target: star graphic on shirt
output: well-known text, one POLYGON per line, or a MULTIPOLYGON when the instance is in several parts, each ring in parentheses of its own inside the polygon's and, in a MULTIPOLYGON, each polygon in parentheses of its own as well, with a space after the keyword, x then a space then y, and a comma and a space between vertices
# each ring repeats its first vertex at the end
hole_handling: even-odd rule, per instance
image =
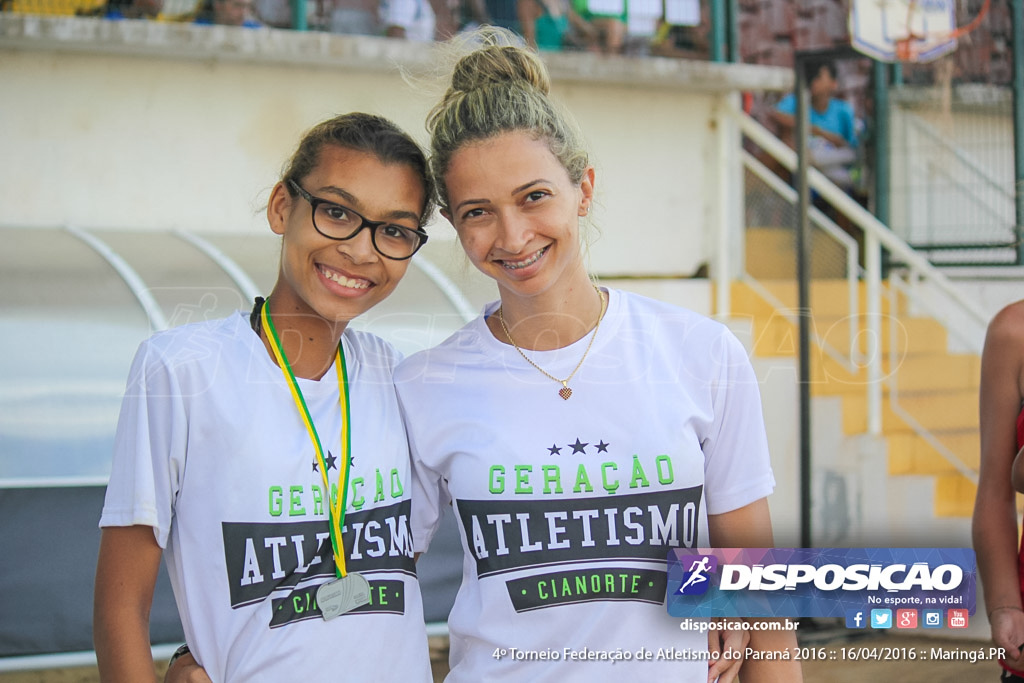
POLYGON ((606 443, 601 440, 596 446, 598 452, 603 452, 607 453, 607 449, 610 444, 606 443))
POLYGON ((333 469, 337 469, 337 459, 329 450, 325 459, 326 466, 328 471, 333 468, 333 469))
POLYGON ((319 472, 318 465, 318 463, 315 459, 312 464, 312 468, 314 472, 319 472))
POLYGON ((568 445, 573 448, 573 454, 581 453, 585 453, 585 447, 590 444, 580 442, 579 438, 577 438, 576 443, 568 445))
POLYGON ((350 468, 354 468, 354 456, 350 455, 348 459, 348 463, 350 468))
POLYGON ((561 450, 556 444, 553 444, 552 447, 548 448, 550 455, 559 455, 561 450))

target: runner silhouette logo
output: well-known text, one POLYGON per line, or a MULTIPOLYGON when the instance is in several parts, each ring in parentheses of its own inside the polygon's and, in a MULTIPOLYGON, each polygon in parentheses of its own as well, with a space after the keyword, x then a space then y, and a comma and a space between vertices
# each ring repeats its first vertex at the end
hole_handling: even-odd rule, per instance
POLYGON ((681 595, 700 595, 705 593, 711 584, 709 576, 717 570, 718 558, 713 555, 693 555, 679 557, 679 564, 686 569, 682 578, 682 583, 676 594, 681 595))

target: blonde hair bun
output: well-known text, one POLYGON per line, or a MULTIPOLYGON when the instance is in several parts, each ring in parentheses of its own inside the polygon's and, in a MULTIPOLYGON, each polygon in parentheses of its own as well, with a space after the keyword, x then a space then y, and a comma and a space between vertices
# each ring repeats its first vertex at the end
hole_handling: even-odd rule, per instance
POLYGON ((467 93, 492 84, 507 83, 526 83, 546 96, 550 91, 550 79, 545 66, 536 53, 522 45, 516 36, 507 30, 488 26, 466 36, 474 50, 459 59, 452 73, 450 91, 467 93))
POLYGON ((453 154, 465 145, 509 132, 525 132, 535 139, 544 141, 575 183, 580 181, 589 163, 582 136, 572 117, 549 99, 550 79, 546 68, 539 56, 510 31, 493 27, 484 27, 455 39, 451 51, 460 55, 455 62, 447 91, 441 100, 428 114, 426 125, 431 138, 430 168, 442 208, 447 208, 448 196, 445 177, 453 154))

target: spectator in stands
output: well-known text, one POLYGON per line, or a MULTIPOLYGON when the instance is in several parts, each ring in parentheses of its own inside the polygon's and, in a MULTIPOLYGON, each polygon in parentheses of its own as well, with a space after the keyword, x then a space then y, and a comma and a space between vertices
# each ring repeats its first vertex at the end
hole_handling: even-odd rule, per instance
POLYGON ((561 50, 567 44, 582 47, 594 44, 598 36, 597 30, 577 13, 568 0, 519 0, 517 7, 522 35, 528 44, 535 49, 553 51, 561 50), (578 34, 579 38, 572 36, 573 29, 578 34))
POLYGON ((105 4, 93 9, 79 12, 79 16, 85 16, 100 17, 113 20, 128 19, 153 19, 159 15, 163 7, 163 0, 110 0, 105 4))
POLYGON ((292 14, 289 0, 254 0, 253 11, 254 16, 264 25, 279 28, 291 28, 292 24, 292 14))
POLYGON ((383 31, 380 22, 379 0, 335 0, 329 10, 328 30, 333 33, 364 35, 381 35, 383 31))
POLYGON ((429 42, 435 39, 444 40, 451 37, 455 31, 454 16, 446 0, 380 0, 380 13, 384 26, 384 33, 387 37, 402 38, 424 42, 429 42))
POLYGON ((262 27, 261 23, 250 17, 253 5, 253 0, 204 0, 200 9, 194 21, 195 24, 208 25, 220 25, 239 26, 249 28, 262 27))
POLYGON ((617 54, 622 53, 626 35, 626 26, 628 19, 627 0, 572 0, 573 8, 596 32, 596 44, 603 53, 610 54, 617 54))
MULTIPOLYGON (((809 149, 812 164, 832 181, 848 192, 852 192, 854 188, 852 169, 857 159, 858 142, 855 117, 851 104, 834 96, 838 88, 836 65, 831 61, 809 60, 805 66, 805 76, 809 87, 811 100, 809 149)), ((789 94, 782 99, 772 113, 774 119, 782 129, 779 136, 794 148, 796 98, 794 94, 789 94)))
POLYGON ((687 25, 671 23, 665 12, 658 21, 656 32, 650 41, 650 55, 683 59, 706 60, 710 59, 710 11, 707 3, 702 3, 700 13, 700 23, 696 25, 687 25))
POLYGON ((483 25, 497 26, 508 29, 518 34, 522 35, 518 14, 518 3, 514 0, 464 0, 459 4, 462 15, 461 30, 471 30, 483 25))

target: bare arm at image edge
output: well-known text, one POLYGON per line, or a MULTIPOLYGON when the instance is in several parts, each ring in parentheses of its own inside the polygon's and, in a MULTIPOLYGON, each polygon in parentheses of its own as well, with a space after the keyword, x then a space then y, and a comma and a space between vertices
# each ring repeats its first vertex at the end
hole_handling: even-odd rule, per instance
POLYGON ((444 0, 429 0, 429 3, 435 15, 435 40, 442 41, 447 40, 457 33, 458 29, 453 11, 449 4, 444 0))
MULTIPOLYGON (((708 517, 710 537, 713 547, 728 547, 769 548, 774 546, 769 507, 765 497, 735 510, 708 517)), ((731 683, 736 675, 735 665, 739 664, 739 679, 744 683, 798 683, 802 680, 802 668, 800 662, 795 660, 749 660, 740 658, 736 663, 720 659, 709 671, 709 675, 721 673, 720 683, 731 683)), ((779 652, 789 649, 791 656, 797 646, 795 631, 780 630, 742 631, 744 636, 749 635, 749 643, 743 645, 759 652, 779 652)), ((747 639, 738 634, 726 632, 721 634, 722 646, 743 649, 739 644, 747 639)), ((779 622, 784 620, 774 619, 747 619, 748 622, 779 622)))
POLYGON ((165 675, 164 683, 212 683, 206 672, 197 662, 191 653, 186 653, 175 660, 168 669, 165 675))
POLYGON ((1015 495, 1009 476, 1016 451, 1016 420, 1021 408, 1024 349, 1024 302, 1018 302, 1002 310, 989 325, 982 357, 979 414, 981 457, 977 495, 972 522, 972 536, 994 644, 1005 649, 1007 664, 1018 670, 1024 670, 1020 646, 1024 641, 1024 614, 1021 610, 1021 594, 1018 574, 1017 523, 1015 495))
POLYGON ((519 0, 516 4, 516 10, 522 36, 528 45, 537 50, 535 22, 541 12, 536 0, 519 0))
POLYGON ((149 618, 162 551, 156 541, 152 526, 131 526, 127 527, 107 527, 102 530, 94 593, 93 634, 100 679, 103 683, 136 683, 157 680, 149 636, 149 618))

